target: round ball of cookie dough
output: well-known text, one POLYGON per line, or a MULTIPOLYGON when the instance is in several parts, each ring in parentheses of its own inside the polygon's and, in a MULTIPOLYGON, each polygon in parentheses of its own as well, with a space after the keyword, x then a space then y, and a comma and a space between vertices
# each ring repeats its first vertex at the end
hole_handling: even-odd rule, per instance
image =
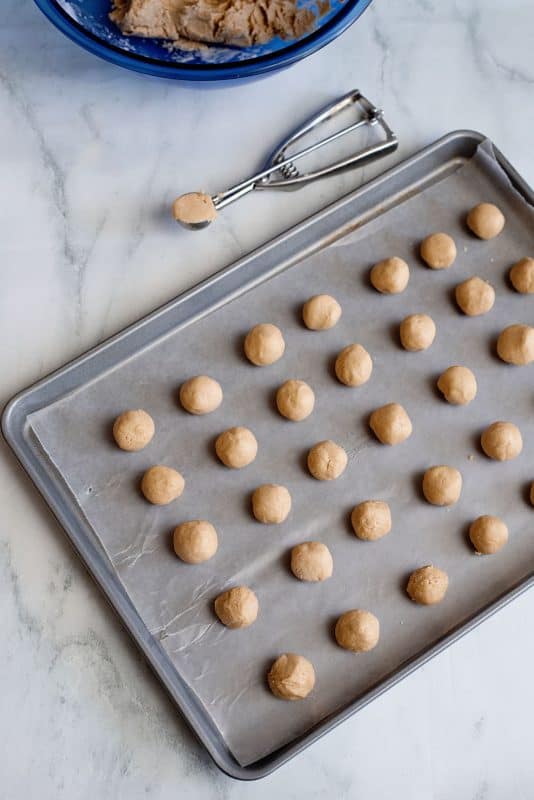
POLYGON ((407 317, 401 322, 399 331, 401 344, 405 350, 412 352, 422 351, 428 349, 433 343, 436 333, 436 327, 434 322, 431 317, 425 314, 414 314, 407 317))
POLYGON ((214 527, 210 522, 203 520, 191 520, 178 525, 175 529, 173 535, 173 545, 175 553, 182 561, 192 564, 197 564, 208 560, 214 556, 218 548, 218 540, 217 533, 214 527))
POLYGON ((184 382, 180 388, 179 396, 182 407, 188 412, 195 415, 203 415, 212 412, 220 406, 223 398, 223 393, 220 384, 215 380, 207 376, 195 376, 184 382))
POLYGON ((511 460, 515 458, 521 453, 523 445, 521 432, 516 425, 510 422, 498 421, 492 424, 482 433, 481 440, 481 445, 483 450, 488 457, 500 461, 511 460))
POLYGON ((340 318, 342 313, 341 307, 335 298, 329 295, 324 294, 311 297, 304 305, 302 311, 302 315, 304 323, 310 330, 318 331, 330 329, 336 325, 340 318))
POLYGON ((477 276, 474 276, 461 283, 456 287, 455 296, 457 304, 464 314, 471 316, 477 316, 482 315, 490 311, 494 304, 495 300, 495 292, 492 286, 486 281, 477 276))
POLYGON ((449 506, 455 504, 458 500, 460 496, 462 488, 462 477, 460 472, 455 468, 449 466, 441 465, 429 468, 424 474, 422 486, 424 496, 429 503, 439 506, 449 506))
POLYGON ((254 592, 246 586, 236 586, 224 592, 217 597, 214 604, 215 612, 220 621, 227 627, 234 629, 247 627, 254 623, 257 617, 259 608, 258 600, 254 592))
POLYGON ((534 258, 525 257, 512 266, 509 273, 510 280, 515 290, 520 293, 525 294, 530 294, 534 293, 534 258))
POLYGON ((230 468, 242 468, 253 462, 256 457, 258 448, 257 440, 252 432, 248 428, 237 426, 229 429, 220 434, 216 440, 215 445, 215 450, 218 457, 223 464, 230 468))
POLYGON ((475 397, 477 392, 477 384, 475 376, 471 370, 465 367, 456 365, 448 368, 439 378, 437 384, 439 390, 450 404, 459 405, 466 405, 472 401, 475 397))
POLYGON ((378 643, 380 632, 380 627, 379 620, 371 612, 364 610, 357 609, 348 611, 341 615, 337 621, 335 628, 335 636, 337 643, 343 648, 355 652, 367 652, 373 649, 378 643))
POLYGON ((410 576, 406 589, 409 596, 414 602, 425 605, 431 605, 439 603, 444 599, 448 586, 448 576, 446 572, 432 565, 428 565, 415 570, 410 576))
POLYGON ((180 497, 184 489, 185 483, 184 479, 178 471, 163 465, 159 465, 149 468, 144 474, 141 483, 141 490, 145 498, 150 502, 157 505, 165 505, 180 497))
POLYGON ((285 342, 282 333, 278 327, 269 323, 263 323, 256 326, 250 330, 245 339, 244 346, 245 355, 251 362, 257 366, 265 366, 276 362, 283 356, 285 349, 285 342))
POLYGON ((367 382, 371 375, 373 367, 373 363, 370 355, 362 345, 358 344, 351 344, 343 349, 336 358, 335 365, 335 372, 336 376, 341 383, 351 387, 357 387, 367 382))
POLYGON ((330 440, 326 440, 318 443, 311 448, 308 454, 307 461, 308 468, 312 476, 318 480, 333 480, 338 478, 344 471, 347 465, 348 460, 346 452, 341 446, 330 440))
POLYGON ((390 403, 377 409, 371 414, 369 422, 372 431, 381 443, 389 445, 396 445, 406 440, 412 434, 412 423, 405 409, 399 403, 390 403))
POLYGON ((302 656, 291 653, 286 653, 278 657, 272 665, 267 676, 269 688, 274 695, 280 699, 294 701, 301 700, 307 697, 313 689, 315 684, 315 673, 312 663, 302 656))
POLYGON ((447 234, 439 232, 430 235, 423 240, 420 246, 420 255, 427 265, 433 269, 442 269, 450 267, 456 259, 457 251, 454 240, 447 234))
POLYGON ((116 418, 113 427, 113 436, 118 447, 123 450, 132 452, 141 450, 152 440, 155 430, 154 422, 151 416, 143 409, 125 411, 116 418))
POLYGON ((327 546, 320 542, 310 541, 312 542, 305 542, 294 547, 291 552, 291 569, 293 573, 299 580, 311 582, 316 582, 323 581, 331 577, 333 570, 333 560, 330 552, 327 546))
POLYGON ((471 525, 469 531, 469 536, 477 554, 493 554, 500 550, 506 543, 509 535, 507 526, 501 519, 495 516, 487 515, 483 515, 475 520, 471 525))
POLYGON ((504 227, 505 223, 505 218, 499 208, 493 204, 489 203, 481 203, 470 210, 467 216, 467 225, 472 232, 481 239, 488 240, 493 238, 500 234, 504 227))
POLYGON ((388 504, 384 501, 368 500, 357 505, 353 510, 351 516, 351 523, 357 537, 362 540, 373 541, 380 539, 391 531, 392 523, 391 512, 388 504))
POLYGON ((515 324, 506 328, 500 333, 497 343, 497 351, 500 358, 505 362, 516 365, 527 365, 534 361, 534 327, 522 324, 515 324))
POLYGON ((276 396, 276 402, 279 413, 284 417, 292 421, 301 421, 308 417, 312 412, 315 404, 315 396, 313 390, 305 381, 292 379, 282 384, 277 391, 276 396))
POLYGON ((287 488, 281 485, 269 484, 265 484, 255 489, 252 496, 252 509, 254 517, 261 523, 270 524, 281 524, 288 516, 291 509, 291 496, 287 488))
POLYGON ((403 292, 407 287, 409 280, 409 268, 407 263, 402 259, 398 257, 392 257, 381 261, 374 265, 371 270, 370 277, 371 282, 374 288, 381 293, 388 294, 395 294, 403 292))

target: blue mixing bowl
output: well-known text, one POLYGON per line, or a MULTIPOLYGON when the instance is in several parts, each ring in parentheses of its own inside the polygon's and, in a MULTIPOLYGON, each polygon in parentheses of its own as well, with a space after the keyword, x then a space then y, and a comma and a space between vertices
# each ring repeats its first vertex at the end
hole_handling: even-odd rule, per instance
MULTIPOLYGON (((160 40, 124 36, 109 19, 110 0, 35 0, 37 5, 54 25, 73 41, 92 53, 117 65, 151 75, 182 80, 205 81, 251 77, 288 66, 320 49, 338 36, 360 17, 373 0, 331 0, 328 12, 319 18, 314 30, 298 39, 289 41, 277 37, 265 44, 242 48, 214 46, 193 51, 173 49, 160 40)), ((318 0, 297 0, 298 4, 316 10, 318 0)))

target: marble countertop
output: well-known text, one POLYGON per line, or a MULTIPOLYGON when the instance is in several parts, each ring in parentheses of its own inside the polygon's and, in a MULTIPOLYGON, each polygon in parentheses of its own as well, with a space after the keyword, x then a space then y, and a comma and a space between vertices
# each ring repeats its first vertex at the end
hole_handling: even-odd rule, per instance
MULTIPOLYGON (((253 168, 290 126, 320 105, 357 85, 383 107, 401 139, 400 158, 454 128, 475 128, 491 136, 524 176, 533 184, 534 74, 532 43, 534 8, 530 0, 404 0, 378 0, 355 26, 327 48, 289 70, 257 82, 213 88, 172 84, 122 71, 83 52, 54 30, 29 0, 3 0, 0 10, 0 173, 2 177, 0 331, 2 346, 0 404, 20 389, 359 183, 363 175, 346 175, 292 194, 261 192, 227 209, 211 231, 195 235, 178 229, 168 217, 169 201, 179 192, 200 187, 219 190, 253 168)), ((0 672, 0 745, 2 752, 0 796, 7 798, 185 799, 294 798, 406 798, 422 800, 530 798, 534 779, 531 732, 534 592, 525 595, 272 776, 256 784, 239 784, 218 772, 171 705, 70 550, 65 537, 2 442, 0 446, 0 595, 4 632, 0 672)))

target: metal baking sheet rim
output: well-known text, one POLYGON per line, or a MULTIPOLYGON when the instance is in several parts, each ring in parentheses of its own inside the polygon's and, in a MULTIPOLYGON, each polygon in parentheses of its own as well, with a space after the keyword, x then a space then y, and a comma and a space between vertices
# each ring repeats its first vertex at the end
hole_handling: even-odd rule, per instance
MULTIPOLYGON (((159 339, 177 328, 176 318, 165 328, 166 318, 174 311, 192 305, 205 295, 210 294, 209 311, 228 301, 245 287, 252 288, 255 281, 253 276, 244 282, 240 280, 247 266, 267 258, 289 239, 297 240, 309 227, 320 228, 311 250, 321 249, 344 226, 336 219, 345 208, 350 212, 346 224, 356 216, 394 202, 387 189, 392 180, 407 173, 411 176, 404 186, 420 187, 428 173, 425 162, 442 158, 446 165, 456 156, 461 164, 488 138, 477 131, 459 130, 446 135, 363 186, 242 258, 16 395, 7 403, 2 416, 2 432, 18 460, 67 534, 70 542, 195 733, 219 768, 234 779, 255 780, 266 776, 393 686, 534 585, 534 575, 529 576, 450 631, 431 647, 411 659, 403 666, 332 717, 324 719, 301 737, 250 766, 241 767, 230 753, 215 726, 203 713, 198 703, 169 662, 163 650, 148 631, 122 587, 113 577, 104 558, 84 531, 88 525, 66 489, 58 484, 50 474, 50 464, 40 460, 35 443, 28 442, 27 418, 30 413, 91 380, 137 352, 147 342, 143 337, 145 326, 156 327, 156 335, 151 331, 151 340, 159 339), (217 284, 224 280, 231 283, 217 301, 217 284), (338 221, 327 231, 333 217, 338 221), (365 203, 376 194, 375 203, 365 203), (353 207, 361 199, 362 209, 353 207), (232 289, 233 276, 236 282, 232 289)), ((495 157, 517 191, 534 205, 534 192, 495 146, 495 157)), ((296 246, 294 260, 303 258, 303 249, 296 246)), ((192 317, 203 315, 200 307, 192 317)))

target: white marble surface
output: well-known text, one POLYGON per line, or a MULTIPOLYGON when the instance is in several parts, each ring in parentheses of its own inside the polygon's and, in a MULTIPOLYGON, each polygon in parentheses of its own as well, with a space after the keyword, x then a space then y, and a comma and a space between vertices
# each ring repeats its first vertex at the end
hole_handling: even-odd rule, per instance
MULTIPOLYGON (((175 193, 200 186, 217 190, 254 167, 274 142, 299 118, 336 95, 358 85, 383 106, 401 138, 403 156, 452 128, 476 128, 490 135, 528 179, 533 183, 534 69, 532 58, 534 7, 529 0, 377 0, 358 24, 331 46, 290 70, 247 85, 210 88, 170 84, 122 71, 83 53, 49 26, 29 0, 3 0, 0 9, 0 135, 2 289, 0 293, 1 404, 19 389, 358 183, 362 176, 345 176, 292 195, 260 193, 227 209, 215 228, 200 235, 179 231, 168 218, 167 207, 175 193)), ((219 773, 193 739, 72 554, 60 530, 2 442, 0 449, 0 594, 4 635, 0 661, 0 797, 12 799, 47 798, 196 798, 384 798, 395 796, 420 800, 531 798, 534 779, 532 747, 534 593, 527 594, 270 778, 253 785, 236 783, 219 773)))

